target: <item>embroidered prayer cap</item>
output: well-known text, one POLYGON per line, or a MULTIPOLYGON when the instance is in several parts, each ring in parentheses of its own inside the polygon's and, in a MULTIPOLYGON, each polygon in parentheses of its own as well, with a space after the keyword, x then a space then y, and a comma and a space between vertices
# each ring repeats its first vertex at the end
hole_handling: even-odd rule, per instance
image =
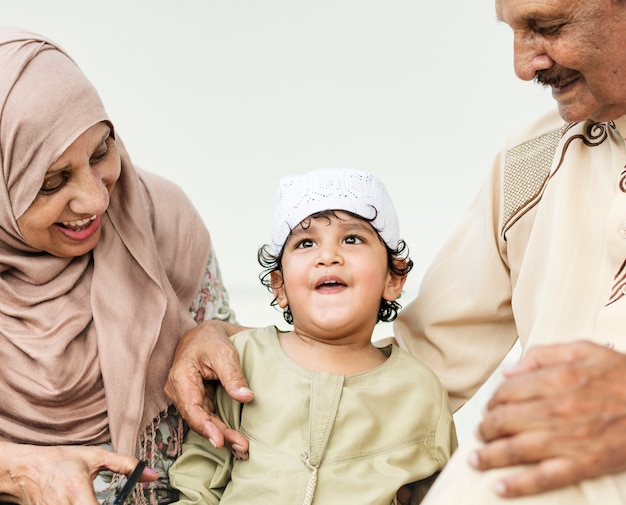
POLYGON ((399 240, 399 224, 396 212, 390 197, 382 181, 373 174, 356 169, 344 168, 324 168, 301 174, 286 176, 280 180, 276 195, 274 215, 272 225, 270 246, 274 255, 279 255, 291 231, 306 218, 315 213, 327 210, 339 210, 348 211, 366 219, 374 219, 371 223, 385 243, 392 249, 397 248, 399 240))

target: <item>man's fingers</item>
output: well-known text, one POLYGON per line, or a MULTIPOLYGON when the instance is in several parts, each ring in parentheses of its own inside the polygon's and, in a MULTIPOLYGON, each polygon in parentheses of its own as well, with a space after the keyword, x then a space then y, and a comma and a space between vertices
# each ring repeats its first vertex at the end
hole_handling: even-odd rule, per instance
POLYGON ((191 428, 207 439, 217 448, 228 445, 236 456, 242 459, 247 457, 248 441, 242 434, 228 428, 215 413, 214 397, 218 378, 228 395, 241 403, 250 402, 254 396, 242 372, 237 351, 228 337, 246 328, 221 321, 204 321, 183 336, 177 348, 174 361, 165 386, 165 393, 174 403, 191 428))
POLYGON ((513 408, 506 408, 507 412, 519 410, 521 414, 519 418, 512 417, 508 418, 499 415, 504 409, 500 409, 489 412, 479 424, 476 430, 476 435, 478 439, 484 442, 494 443, 497 441, 509 441, 511 437, 523 433, 525 429, 528 429, 527 433, 534 433, 530 430, 540 430, 548 427, 545 425, 541 425, 533 422, 533 427, 527 427, 523 415, 524 409, 517 409, 513 408))
POLYGON ((470 465, 479 470, 486 470, 495 468, 516 467, 513 471, 497 481, 493 490, 498 494, 504 497, 517 497, 541 493, 573 484, 586 477, 577 473, 582 467, 576 464, 575 460, 568 457, 546 457, 545 447, 550 437, 549 433, 522 435, 492 442, 471 453, 469 459, 470 465))
POLYGON ((249 443, 245 436, 236 430, 230 429, 226 425, 218 416, 213 414, 209 415, 201 408, 197 407, 191 411, 190 417, 187 420, 191 428, 209 440, 212 445, 219 448, 225 445, 231 448, 236 457, 240 459, 247 459, 249 443))
POLYGON ((511 498, 544 493, 571 485, 576 483, 582 478, 576 474, 576 467, 570 460, 562 458, 547 460, 538 465, 521 468, 498 480, 495 485, 494 491, 501 496, 511 498))
MULTIPOLYGON (((612 434, 596 441, 590 446, 586 438, 564 436, 551 431, 526 432, 513 436, 492 441, 473 451, 469 457, 469 464, 478 470, 484 471, 497 468, 518 467, 498 481, 496 491, 503 496, 512 497, 541 493, 578 483, 582 480, 621 471, 619 455, 607 456, 611 451, 606 448, 621 443, 616 435, 612 434)), ((617 425, 614 431, 618 432, 617 425)))
POLYGON ((600 429, 612 419, 608 417, 609 405, 603 412, 599 406, 601 399, 563 392, 560 397, 511 403, 498 403, 491 401, 479 424, 477 433, 480 440, 487 442, 504 437, 508 437, 522 433, 544 432, 555 433, 573 438, 587 436, 592 431, 600 429))
POLYGON ((499 468, 521 464, 533 463, 552 455, 547 452, 552 434, 548 432, 530 432, 506 438, 500 438, 483 445, 474 451, 470 456, 470 464, 475 468, 481 470, 485 470, 493 468, 499 468))
POLYGON ((538 369, 571 363, 580 360, 584 360, 591 356, 612 352, 604 346, 584 340, 580 340, 571 343, 539 346, 531 347, 524 355, 516 365, 505 370, 504 374, 508 377, 519 374, 530 372, 538 369))
POLYGON ((225 442, 231 449, 234 455, 239 459, 248 459, 249 442, 247 438, 238 431, 232 429, 228 429, 224 432, 225 442))
POLYGON ((239 374, 239 377, 235 377, 225 384, 223 386, 229 396, 234 399, 242 403, 248 403, 253 400, 254 396, 254 392, 247 386, 247 383, 243 375, 239 374))
POLYGON ((487 409, 492 409, 500 405, 515 403, 524 403, 539 399, 550 401, 562 399, 564 395, 568 395, 581 390, 587 386, 591 377, 594 372, 590 370, 583 363, 575 362, 568 364, 560 364, 535 370, 522 374, 515 374, 507 376, 503 382, 498 386, 487 404, 487 409))
POLYGON ((218 448, 224 446, 224 436, 223 432, 227 429, 225 425, 218 416, 214 414, 210 414, 199 405, 193 405, 188 408, 183 416, 189 424, 190 428, 208 439, 212 445, 218 448))
POLYGON ((486 443, 470 456, 470 464, 480 470, 516 467, 499 480, 497 492, 506 497, 531 495, 557 489, 602 475, 617 473, 626 470, 626 393, 626 356, 601 345, 582 341, 570 344, 539 347, 530 350, 516 369, 507 375, 488 403, 484 417, 479 426, 478 436, 486 443))
POLYGON ((214 343, 212 350, 210 362, 205 360, 203 374, 205 377, 215 375, 219 376, 222 386, 230 397, 242 403, 246 403, 252 400, 254 395, 249 386, 240 366, 238 354, 231 342, 227 339, 222 339, 214 343))

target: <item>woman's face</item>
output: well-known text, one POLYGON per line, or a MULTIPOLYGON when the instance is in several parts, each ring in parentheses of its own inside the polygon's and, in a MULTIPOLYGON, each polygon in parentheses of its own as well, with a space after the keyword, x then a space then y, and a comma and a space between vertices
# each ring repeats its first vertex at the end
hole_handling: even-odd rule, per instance
POLYGON ((108 207, 110 195, 121 172, 121 161, 108 123, 100 122, 85 131, 76 139, 48 169, 42 186, 37 196, 30 206, 17 221, 25 241, 32 247, 59 257, 78 257, 94 249, 101 235, 101 217, 108 207))

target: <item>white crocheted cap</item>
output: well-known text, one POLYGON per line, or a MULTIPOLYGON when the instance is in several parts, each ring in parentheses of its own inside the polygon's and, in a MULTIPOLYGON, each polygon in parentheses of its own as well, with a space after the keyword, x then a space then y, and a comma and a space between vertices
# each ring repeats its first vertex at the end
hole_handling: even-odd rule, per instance
POLYGON ((307 173, 287 176, 279 181, 276 197, 270 244, 274 255, 279 254, 292 230, 307 217, 315 213, 327 210, 342 210, 351 212, 366 219, 376 218, 371 223, 386 244, 393 249, 397 248, 399 240, 399 224, 396 212, 390 197, 382 181, 372 174, 357 169, 339 168, 328 168, 311 171, 307 173))

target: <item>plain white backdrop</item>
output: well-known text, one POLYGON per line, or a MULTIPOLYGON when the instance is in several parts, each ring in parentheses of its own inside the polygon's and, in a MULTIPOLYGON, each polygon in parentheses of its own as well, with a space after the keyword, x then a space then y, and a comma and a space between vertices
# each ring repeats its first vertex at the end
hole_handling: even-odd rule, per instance
MULTIPOLYGON (((97 88, 135 164, 168 177, 183 187, 200 211, 211 233, 231 301, 241 323, 248 325, 284 324, 280 315, 268 305, 272 298, 258 280, 257 250, 268 238, 275 187, 281 175, 330 166, 346 166, 372 171, 383 179, 395 202, 403 235, 415 264, 400 302, 408 303, 417 292, 423 273, 446 237, 450 235, 488 173, 495 154, 508 135, 553 105, 549 94, 532 83, 519 82, 513 74, 511 33, 508 27, 496 21, 493 0, 434 2, 410 0, 184 0, 176 1, 155 0, 0 0, 0 24, 17 26, 49 36, 69 52, 97 88)), ((456 415, 461 441, 477 419, 489 386, 456 415)), ((377 327, 376 337, 392 334, 389 324, 377 327)))

